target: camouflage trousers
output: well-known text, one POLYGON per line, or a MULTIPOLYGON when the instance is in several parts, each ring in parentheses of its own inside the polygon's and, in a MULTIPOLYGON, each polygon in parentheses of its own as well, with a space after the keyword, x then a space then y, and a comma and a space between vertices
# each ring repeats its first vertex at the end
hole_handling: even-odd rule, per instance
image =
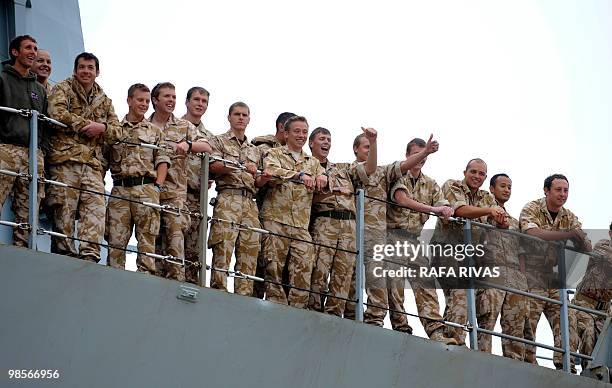
MULTIPOLYGON (((185 238, 184 245, 186 262, 190 262, 185 266, 185 273, 186 281, 194 284, 198 284, 199 272, 199 268, 202 263, 201 263, 199 251, 199 231, 201 223, 201 219, 196 217, 191 217, 189 228, 185 234, 185 238)), ((200 204, 199 197, 191 193, 187 193, 187 198, 186 205, 189 210, 193 212, 200 212, 200 204)))
MULTIPOLYGON (((54 185, 49 185, 47 192, 47 203, 54 216, 53 222, 55 231, 72 237, 75 231, 75 220, 78 219, 78 223, 76 237, 90 242, 80 241, 78 254, 74 241, 64 238, 52 237, 51 252, 75 257, 99 263, 100 257, 100 245, 104 236, 105 224, 105 196, 54 185)), ((72 186, 103 193, 105 192, 103 177, 103 172, 85 164, 74 162, 67 162, 62 164, 52 165, 48 168, 51 181, 55 180, 72 186)))
MULTIPOLYGON (((11 204, 11 208, 14 214, 14 223, 27 223, 29 215, 29 180, 13 177, 8 175, 0 174, 0 215, 3 206, 9 194, 13 193, 13 199, 11 204)), ((21 173, 29 173, 29 148, 8 144, 0 144, 0 169, 21 173)), ((29 232, 28 230, 17 228, 13 228, 13 237, 14 245, 24 247, 28 247, 29 232)), ((43 157, 42 152, 38 151, 37 159, 38 175, 44 176, 43 157)), ((37 201, 39 207, 42 199, 45 193, 43 184, 39 184, 37 201)))
POLYGON ((327 217, 317 217, 312 225, 312 237, 314 242, 336 248, 331 248, 320 246, 315 246, 315 265, 311 279, 311 290, 317 293, 310 293, 309 308, 314 310, 321 311, 338 316, 342 316, 344 311, 350 287, 350 283, 355 265, 355 255, 338 249, 355 251, 355 220, 340 220, 327 217), (325 296, 319 293, 330 294, 325 296))
MULTIPOLYGON (((181 212, 178 216, 174 214, 162 211, 160 219, 160 232, 156 240, 156 253, 162 255, 172 255, 180 261, 185 257, 184 242, 184 236, 190 224, 190 216, 181 212)), ((179 281, 185 281, 185 268, 179 264, 161 260, 156 260, 156 267, 157 275, 163 277, 173 279, 179 281)), ((174 197, 176 198, 161 199, 159 204, 185 209, 185 199, 182 197, 174 197)))
MULTIPOLYGON (((529 302, 528 297, 492 288, 487 289, 478 289, 476 296, 476 307, 478 326, 488 330, 494 330, 497 319, 501 312, 500 322, 502 329, 502 333, 521 338, 531 335, 528 318, 529 314, 529 302)), ((525 355, 525 344, 520 342, 502 339, 503 356, 518 360, 523 362, 525 355)), ((478 349, 484 352, 491 353, 492 347, 492 338, 489 334, 478 333, 478 349)))
MULTIPOLYGON (((465 289, 452 289, 444 288, 443 290, 445 298, 446 307, 444 313, 444 320, 460 324, 467 324, 467 295, 465 289)), ((463 329, 447 326, 445 328, 445 334, 447 337, 451 337, 455 339, 459 345, 465 345, 465 332, 463 329)))
MULTIPOLYGON (((311 284, 311 277, 314 265, 314 246, 309 243, 267 234, 264 238, 264 249, 267 262, 266 273, 266 280, 277 284, 267 282, 266 299, 278 303, 306 309, 309 299, 309 292, 311 284), (288 272, 288 284, 293 287, 298 287, 302 289, 290 288, 287 294, 281 285, 283 278, 283 270, 286 264, 288 272)), ((307 230, 286 225, 274 221, 264 220, 264 228, 274 233, 306 241, 312 241, 311 237, 307 230)))
MULTIPOLYGON (((235 251, 236 260, 234 270, 249 275, 255 275, 257 256, 260 249, 260 234, 249 230, 240 230, 228 223, 214 221, 211 226, 208 244, 213 251, 212 266, 219 269, 229 270, 232 255, 235 251)), ((217 202, 213 211, 213 217, 227 220, 251 227, 260 228, 256 204, 253 200, 240 194, 221 191, 217 197, 217 202)), ((253 291, 253 281, 236 277, 234 281, 234 292, 241 295, 251 295, 253 291)), ((211 274, 210 288, 227 290, 227 273, 213 270, 211 274)))
MULTIPOLYGON (((605 318, 603 317, 576 310, 576 325, 570 327, 574 339, 579 341, 578 352, 582 354, 591 355, 595 347, 597 340, 603 329, 605 318)), ((598 302, 578 292, 572 302, 573 304, 584 307, 609 313, 610 302, 603 306, 598 306, 598 302)), ((588 361, 583 359, 582 364, 583 369, 587 368, 588 361)))
MULTIPOLYGON (((138 244, 137 248, 138 252, 155 253, 155 239, 159 232, 160 222, 159 210, 143 205, 114 198, 109 198, 106 216, 106 241, 111 245, 126 248, 132 233, 132 229, 135 228, 135 233, 138 244)), ((159 194, 152 183, 130 187, 114 186, 111 194, 120 197, 144 202, 159 203, 159 194)), ((108 259, 108 265, 115 268, 125 269, 126 252, 118 249, 109 248, 108 259)), ((155 259, 138 253, 136 262, 138 272, 156 273, 155 259)))
MULTIPOLYGON (((529 324, 533 338, 525 338, 535 341, 536 329, 542 313, 543 313, 551 326, 554 338, 554 347, 561 347, 560 322, 560 306, 543 301, 530 298, 529 313, 529 324)), ((553 289, 546 290, 536 289, 530 289, 529 292, 556 300, 560 300, 559 290, 553 289)), ((525 361, 536 364, 536 348, 530 345, 526 345, 525 350, 525 361)), ((553 358, 553 363, 557 369, 562 369, 563 363, 563 358, 562 354, 555 352, 553 358)), ((576 327, 576 317, 575 310, 569 308, 569 327, 576 327)), ((570 335, 570 351, 576 351, 578 346, 578 339, 574 336, 570 335)), ((575 370, 573 358, 571 356, 571 369, 575 370)))

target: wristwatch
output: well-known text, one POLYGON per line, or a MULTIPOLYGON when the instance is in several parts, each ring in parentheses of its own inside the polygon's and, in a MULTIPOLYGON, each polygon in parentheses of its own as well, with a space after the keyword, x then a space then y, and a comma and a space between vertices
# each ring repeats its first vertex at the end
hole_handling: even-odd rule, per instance
POLYGON ((189 140, 186 140, 186 142, 188 145, 188 152, 191 152, 193 146, 193 142, 189 140))
POLYGON ((305 174, 306 176, 306 173, 302 171, 302 173, 301 171, 298 175, 298 179, 301 180, 302 180, 302 178, 305 174))

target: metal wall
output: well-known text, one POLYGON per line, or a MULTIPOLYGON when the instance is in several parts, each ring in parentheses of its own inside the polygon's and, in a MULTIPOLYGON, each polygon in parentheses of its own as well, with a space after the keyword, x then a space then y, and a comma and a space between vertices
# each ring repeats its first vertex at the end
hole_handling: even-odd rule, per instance
POLYGON ((296 309, 210 289, 200 289, 195 303, 178 300, 179 283, 142 274, 118 270, 65 257, 0 245, 0 369, 0 386, 41 386, 40 381, 8 380, 6 370, 11 369, 58 369, 61 378, 44 384, 66 387, 258 387, 484 387, 603 387, 607 385, 593 380, 474 351, 461 347, 448 347, 439 343, 318 313, 296 309))

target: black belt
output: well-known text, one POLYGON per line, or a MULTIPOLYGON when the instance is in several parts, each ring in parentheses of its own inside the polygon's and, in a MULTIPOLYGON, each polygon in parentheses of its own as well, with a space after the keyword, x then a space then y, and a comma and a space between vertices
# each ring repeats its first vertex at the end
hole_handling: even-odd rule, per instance
POLYGON ((198 189, 193 189, 189 187, 187 189, 187 193, 197 196, 201 195, 200 194, 200 190, 198 189))
POLYGON ((314 216, 315 218, 320 217, 328 217, 333 219, 344 220, 353 220, 356 218, 354 213, 350 211, 342 210, 344 211, 330 210, 328 211, 324 211, 315 213, 314 216))
POLYGON ((246 189, 226 188, 218 190, 219 194, 224 193, 229 193, 241 195, 250 199, 253 199, 253 193, 250 191, 246 189))
POLYGON ((127 178, 117 179, 113 179, 113 183, 115 187, 116 186, 130 187, 148 184, 151 184, 155 182, 155 178, 149 177, 125 177, 127 178))

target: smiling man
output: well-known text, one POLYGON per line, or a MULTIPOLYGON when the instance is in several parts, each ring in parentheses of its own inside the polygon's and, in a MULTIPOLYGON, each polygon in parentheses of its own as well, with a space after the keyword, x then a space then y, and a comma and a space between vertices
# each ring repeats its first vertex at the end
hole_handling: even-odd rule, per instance
MULTIPOLYGON (((67 125, 67 128, 58 128, 50 135, 50 149, 47 155, 48 169, 51 179, 79 188, 97 192, 104 192, 104 169, 103 146, 119 139, 122 129, 110 100, 95 80, 100 74, 98 57, 85 51, 75 58, 73 76, 57 84, 49 97, 49 114, 55 119, 67 125)), ((105 228, 105 201, 102 195, 54 185, 50 185, 47 194, 47 203, 54 215, 54 231, 73 237, 75 220, 79 215, 79 224, 76 237, 85 240, 80 243, 78 253, 73 241, 65 238, 52 237, 52 252, 71 256, 95 262, 100 261, 100 246, 105 228)))
POLYGON ((306 308, 309 300, 309 291, 311 284, 311 276, 314 264, 314 246, 308 242, 312 241, 308 228, 314 191, 320 191, 327 186, 327 178, 324 174, 324 170, 317 159, 305 153, 302 149, 308 137, 308 122, 303 116, 295 116, 288 119, 285 124, 286 145, 270 149, 264 159, 264 173, 273 178, 266 184, 270 186, 263 203, 261 214, 264 228, 274 233, 291 237, 296 239, 289 239, 270 234, 265 236, 264 246, 267 263, 266 280, 271 281, 267 283, 266 299, 278 303, 291 305, 300 308, 306 308), (287 264, 289 285, 302 289, 290 288, 287 295, 281 285, 283 269, 287 264))
POLYGON ((52 62, 50 54, 48 50, 39 49, 35 60, 32 66, 32 72, 37 75, 37 81, 42 84, 45 88, 48 94, 51 92, 52 87, 49 81, 49 79, 52 69, 52 62))
MULTIPOLYGON (((522 210, 519 221, 521 230, 526 233, 546 241, 564 241, 571 240, 578 249, 592 251, 591 243, 584 232, 577 216, 564 207, 569 195, 569 181, 563 174, 554 174, 544 179, 544 197, 526 204, 522 210)), ((544 275, 553 274, 553 267, 557 265, 557 259, 556 249, 548 244, 544 243, 529 244, 530 249, 526 252, 530 270, 527 274, 530 292, 556 300, 560 299, 559 290, 551 288, 544 275)), ((560 330, 560 315, 559 306, 547 302, 534 299, 530 299, 530 308, 529 323, 534 336, 541 315, 543 312, 553 331, 555 347, 561 347, 560 330)), ((536 364, 535 347, 526 346, 525 361, 536 364)), ((562 354, 555 352, 553 363, 558 370, 562 368, 562 354)), ((570 310, 569 319, 570 327, 576 327, 576 318, 574 310, 570 310)), ((578 344, 578 339, 570 335, 570 347, 572 351, 576 351, 578 344)), ((575 373, 573 358, 571 358, 571 369, 575 373)))
MULTIPOLYGON (((113 181, 112 195, 137 201, 143 201, 159 204, 159 188, 164 181, 170 160, 164 149, 156 150, 135 145, 140 143, 160 146, 163 142, 163 136, 160 129, 146 120, 144 116, 149 108, 150 94, 148 87, 142 84, 133 84, 128 90, 127 102, 129 111, 122 121, 123 135, 121 141, 109 147, 108 159, 113 181)), ((150 207, 113 198, 109 198, 106 216, 106 232, 108 244, 122 248, 126 248, 134 226, 139 252, 155 253, 155 238, 159 232, 160 216, 159 211, 150 207)), ((119 249, 109 248, 108 265, 117 268, 125 269, 126 252, 119 249)), ((136 261, 138 271, 156 274, 155 259, 139 254, 136 261)))
MULTIPOLYGON (((36 39, 24 34, 12 40, 9 45, 10 63, 5 66, 0 75, 0 105, 17 109, 34 109, 43 114, 47 114, 47 97, 45 89, 36 82, 36 77, 30 70, 36 57, 37 49, 36 39)), ((28 174, 29 169, 29 153, 30 131, 28 118, 20 115, 0 111, 0 168, 11 171, 28 174)), ((16 223, 28 223, 29 181, 1 174, 0 179, 0 213, 8 194, 13 193, 12 207, 16 223)), ((29 231, 19 228, 13 228, 13 243, 18 246, 27 246, 29 235, 29 231)), ((46 131, 45 126, 39 126, 38 139, 39 150, 37 163, 39 174, 43 174, 43 156, 40 150, 46 138, 46 131)), ((39 204, 44 194, 44 186, 39 184, 37 200, 39 204)))

